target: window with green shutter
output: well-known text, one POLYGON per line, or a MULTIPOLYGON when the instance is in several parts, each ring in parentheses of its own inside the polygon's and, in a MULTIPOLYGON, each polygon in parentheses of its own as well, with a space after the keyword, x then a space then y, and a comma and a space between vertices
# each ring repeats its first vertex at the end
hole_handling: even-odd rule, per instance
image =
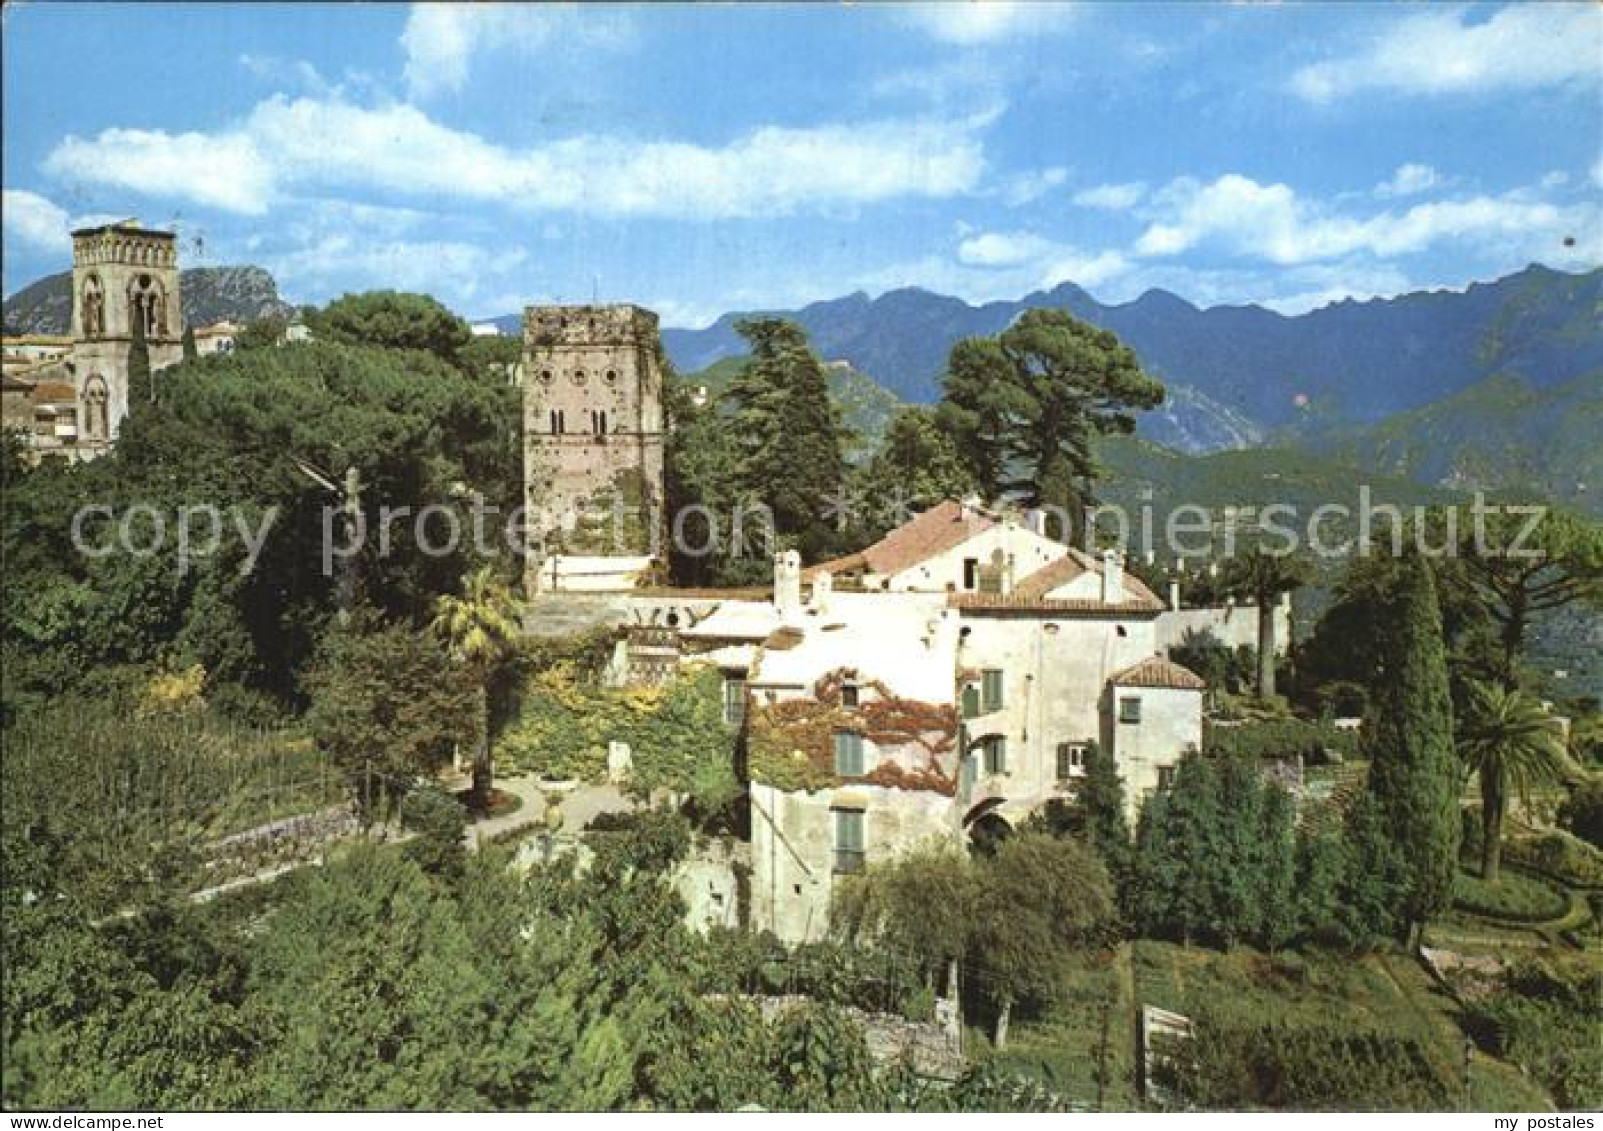
POLYGON ((864 834, 865 814, 859 810, 835 809, 835 849, 834 872, 839 873, 856 873, 863 871, 866 861, 865 838, 864 834))
POLYGON ((1127 696, 1119 698, 1119 710, 1118 715, 1120 723, 1129 724, 1139 724, 1141 720, 1141 698, 1133 696, 1127 696))
POLYGON ((863 740, 861 735, 848 732, 836 732, 834 738, 835 772, 842 776, 860 776, 864 773, 863 740))
POLYGON ((1006 738, 1000 735, 991 735, 982 740, 982 751, 985 774, 990 775, 1001 775, 1007 773, 1006 750, 1006 738))
POLYGON ((985 713, 1001 710, 1004 705, 1004 672, 999 669, 985 669, 982 674, 982 706, 985 713))
POLYGON ((962 694, 962 702, 963 718, 968 719, 976 717, 982 713, 981 708, 980 690, 975 684, 969 684, 964 687, 962 694))

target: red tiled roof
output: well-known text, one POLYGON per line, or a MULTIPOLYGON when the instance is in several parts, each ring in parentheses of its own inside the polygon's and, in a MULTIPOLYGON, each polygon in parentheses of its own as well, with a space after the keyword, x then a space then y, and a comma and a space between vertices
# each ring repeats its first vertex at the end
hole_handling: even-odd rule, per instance
MULTIPOLYGON (((1016 597, 1034 600, 1044 599, 1046 594, 1087 572, 1101 574, 1103 562, 1083 551, 1071 546, 1065 556, 1028 575, 1016 584, 1013 592, 1016 597)), ((1163 605, 1147 586, 1125 569, 1122 582, 1126 598, 1120 605, 1148 606, 1161 610, 1163 605)))
POLYGON ((949 594, 947 606, 965 611, 1015 612, 1037 614, 1100 614, 1126 616, 1155 614, 1162 611, 1163 606, 1155 600, 1141 599, 1127 592, 1125 601, 1115 604, 1105 603, 1098 598, 1066 598, 1054 599, 1023 596, 977 593, 949 594))
POLYGON ((71 383, 59 382, 38 382, 33 387, 32 399, 37 402, 75 402, 77 398, 76 389, 71 383))
POLYGON ((998 520, 984 512, 952 500, 946 500, 893 530, 878 542, 857 553, 812 567, 805 572, 809 577, 826 568, 833 573, 865 568, 879 575, 891 575, 915 566, 955 547, 972 537, 995 526, 998 520))
POLYGON ((1207 685, 1203 679, 1181 665, 1161 656, 1153 656, 1111 676, 1110 682, 1121 686, 1204 691, 1207 685))

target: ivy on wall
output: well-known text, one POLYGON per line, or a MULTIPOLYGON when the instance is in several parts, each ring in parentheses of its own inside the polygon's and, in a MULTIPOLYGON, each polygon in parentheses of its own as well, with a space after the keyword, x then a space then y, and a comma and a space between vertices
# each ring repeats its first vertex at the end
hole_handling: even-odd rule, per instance
POLYGON ((783 790, 811 792, 853 782, 910 790, 929 790, 952 796, 957 788, 956 746, 958 719, 956 708, 897 697, 878 681, 856 681, 851 671, 842 669, 827 674, 814 684, 811 697, 768 704, 754 704, 748 713, 748 762, 751 779, 783 790), (842 778, 834 770, 834 735, 838 732, 859 733, 883 754, 913 751, 918 763, 912 767, 887 759, 862 777, 842 778), (849 681, 859 687, 860 704, 848 707, 843 701, 843 688, 849 681))
POLYGON ((494 750, 498 764, 558 780, 605 781, 609 741, 629 744, 632 760, 631 789, 644 794, 660 788, 689 793, 702 793, 713 775, 733 776, 735 732, 723 722, 722 675, 708 664, 685 667, 670 683, 660 687, 605 688, 586 681, 572 663, 560 662, 532 677, 517 718, 503 733, 494 750))

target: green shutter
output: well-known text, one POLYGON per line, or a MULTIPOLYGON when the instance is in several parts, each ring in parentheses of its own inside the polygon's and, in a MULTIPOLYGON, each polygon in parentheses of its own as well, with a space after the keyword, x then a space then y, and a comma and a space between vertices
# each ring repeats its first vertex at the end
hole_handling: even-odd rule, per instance
POLYGON ((860 776, 864 773, 862 735, 847 732, 837 732, 834 737, 835 771, 840 776, 860 776))
POLYGON ((990 775, 1004 774, 1007 768, 1006 761, 1006 740, 1004 736, 990 736, 985 741, 984 752, 986 773, 990 775))
POLYGON ((983 672, 982 678, 983 686, 983 708, 986 713, 992 712, 1002 709, 1004 702, 1004 695, 1003 672, 998 669, 988 669, 983 672))
POLYGON ((962 695, 962 706, 964 718, 974 718, 981 714, 981 702, 979 689, 972 684, 968 684, 964 689, 962 695))

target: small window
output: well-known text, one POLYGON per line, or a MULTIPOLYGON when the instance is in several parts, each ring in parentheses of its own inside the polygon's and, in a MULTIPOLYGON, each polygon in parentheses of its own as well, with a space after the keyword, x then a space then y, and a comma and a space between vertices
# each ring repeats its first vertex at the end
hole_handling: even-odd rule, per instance
POLYGON ((863 741, 861 734, 847 732, 837 732, 834 737, 835 772, 842 776, 862 776, 864 772, 863 741))
POLYGON ((970 683, 965 686, 962 693, 962 711, 964 719, 972 719, 981 714, 980 688, 974 684, 970 683))
POLYGON ((572 380, 575 385, 583 386, 586 382, 587 378, 585 371, 581 369, 576 369, 572 375, 572 380))
POLYGON ((839 874, 848 874, 860 872, 864 869, 866 858, 864 829, 865 815, 861 810, 835 810, 835 858, 834 871, 839 874))
POLYGON ((1158 771, 1158 779, 1157 786, 1158 790, 1167 792, 1172 789, 1175 778, 1175 766, 1159 766, 1158 771))
POLYGON ((1141 709, 1141 698, 1134 696, 1127 696, 1119 698, 1119 710, 1118 717, 1120 723, 1129 724, 1139 724, 1142 718, 1141 709))
POLYGON ((724 719, 727 725, 738 728, 743 725, 745 717, 746 680, 735 677, 727 677, 724 682, 724 719))
POLYGON ((860 699, 859 686, 854 682, 844 682, 841 688, 841 703, 843 707, 859 707, 860 699))
POLYGON ((613 385, 617 382, 618 374, 615 369, 609 369, 605 371, 604 379, 608 385, 613 385))
POLYGON ((553 372, 549 369, 542 369, 539 373, 539 379, 541 383, 549 385, 553 379, 553 372))
POLYGON ((1065 781, 1078 776, 1083 772, 1086 748, 1084 743, 1059 743, 1056 749, 1057 777, 1058 781, 1065 781))
POLYGON ((963 590, 972 591, 978 587, 980 561, 975 558, 964 558, 963 563, 963 590))
POLYGON ((988 777, 1007 774, 1006 739, 1002 735, 990 735, 981 740, 981 749, 984 772, 988 777))
POLYGON ((982 674, 982 708, 985 713, 1001 710, 1004 704, 1004 675, 1001 669, 985 669, 982 674))

